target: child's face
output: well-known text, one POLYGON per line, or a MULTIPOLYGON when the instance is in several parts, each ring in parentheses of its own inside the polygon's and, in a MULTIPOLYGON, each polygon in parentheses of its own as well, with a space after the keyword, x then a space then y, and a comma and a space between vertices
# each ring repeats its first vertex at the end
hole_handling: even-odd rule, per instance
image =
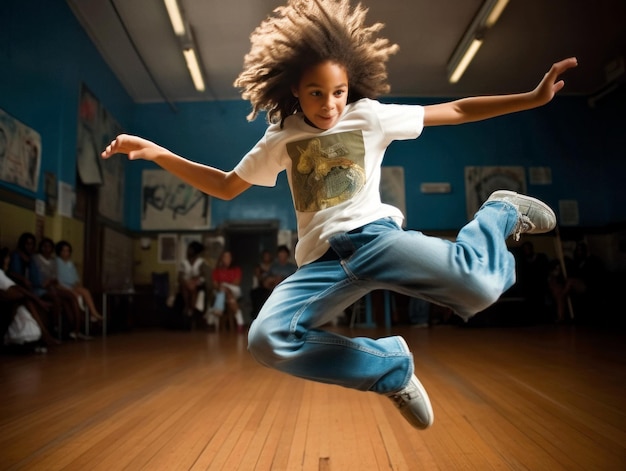
POLYGON ((53 254, 54 250, 54 246, 52 243, 48 242, 43 242, 40 247, 40 252, 44 257, 49 258, 53 254))
POLYGON ((35 251, 36 246, 36 242, 35 239, 31 238, 27 238, 25 241, 24 246, 24 250, 27 254, 32 255, 35 251))
POLYGON ((222 254, 222 262, 225 267, 229 267, 231 265, 232 261, 232 254, 229 252, 227 251, 222 254))
POLYGON ((294 96, 298 98, 300 105, 305 116, 311 124, 320 129, 325 130, 332 128, 338 121, 346 105, 348 96, 348 76, 345 68, 335 62, 326 61, 311 67, 302 74, 298 86, 292 89, 294 96))
POLYGON ((71 251, 69 247, 67 246, 63 246, 61 250, 59 255, 62 260, 67 261, 70 259, 71 255, 71 251))

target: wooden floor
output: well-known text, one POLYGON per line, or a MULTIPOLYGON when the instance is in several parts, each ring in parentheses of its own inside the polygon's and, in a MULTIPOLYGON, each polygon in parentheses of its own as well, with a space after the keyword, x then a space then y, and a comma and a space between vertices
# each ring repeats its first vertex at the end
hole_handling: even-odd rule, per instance
MULTIPOLYGON (((162 331, 137 331, 115 334, 88 342, 65 343, 42 355, 0 356, 0 470, 331 470, 335 471, 398 470, 626 470, 626 335, 621 331, 559 326, 500 328, 471 328, 454 326, 414 329, 407 326, 391 330, 405 336, 415 355, 417 374, 429 392, 435 412, 435 425, 427 431, 412 430, 385 397, 292 378, 260 366, 247 354, 245 334, 162 331)), ((385 336, 384 330, 347 331, 349 335, 385 336)))

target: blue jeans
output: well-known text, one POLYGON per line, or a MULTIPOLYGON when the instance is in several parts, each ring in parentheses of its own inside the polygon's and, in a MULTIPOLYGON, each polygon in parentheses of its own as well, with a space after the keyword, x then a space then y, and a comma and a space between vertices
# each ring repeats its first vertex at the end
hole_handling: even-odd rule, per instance
POLYGON ((379 220, 352 231, 335 235, 330 240, 330 255, 302 267, 276 287, 250 327, 248 348, 252 355, 262 364, 298 377, 360 390, 386 393, 398 391, 406 385, 413 373, 413 357, 399 337, 371 338, 349 338, 320 328, 370 291, 378 289, 390 290, 449 307, 465 320, 495 302, 515 281, 514 258, 506 246, 506 239, 513 231, 518 219, 518 210, 508 202, 492 201, 484 204, 472 220, 459 231, 455 242, 425 235, 420 232, 402 230, 390 219, 379 220))

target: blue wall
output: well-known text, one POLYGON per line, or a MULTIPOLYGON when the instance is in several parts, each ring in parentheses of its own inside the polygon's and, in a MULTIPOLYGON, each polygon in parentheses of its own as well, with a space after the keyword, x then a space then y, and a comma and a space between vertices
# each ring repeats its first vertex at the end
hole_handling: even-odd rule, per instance
POLYGON ((65 2, 61 0, 7 0, 0 2, 0 92, 0 108, 28 126, 40 133, 42 141, 42 162, 38 190, 36 194, 17 186, 2 184, 14 191, 32 197, 43 198, 43 172, 54 172, 58 180, 74 185, 76 180, 76 145, 78 102, 81 82, 85 82, 116 118, 122 126, 129 126, 134 104, 103 60, 65 2))
MULTIPOLYGON (((166 105, 139 105, 136 110, 134 131, 141 136, 148 138, 192 160, 205 163, 224 170, 231 170, 263 134, 266 127, 263 119, 258 119, 252 123, 248 123, 245 118, 251 108, 247 102, 239 101, 222 102, 182 103, 176 105, 176 114, 166 105)), ((212 224, 218 225, 227 220, 256 219, 279 219, 281 228, 296 229, 296 221, 286 177, 284 171, 279 177, 276 188, 253 187, 232 201, 222 201, 212 197, 211 210, 212 224)), ((140 182, 140 171, 152 165, 144 162, 142 167, 133 163, 132 173, 127 174, 139 188, 140 182)), ((132 203, 132 221, 140 222, 140 205, 132 203)))
MULTIPOLYGON (((265 126, 262 116, 250 124, 245 119, 250 107, 242 101, 178 103, 175 112, 166 105, 135 105, 100 56, 63 0, 6 0, 0 3, 0 101, 1 108, 41 134, 43 146, 41 175, 47 171, 54 172, 61 181, 75 185, 77 109, 80 83, 84 82, 125 129, 153 140, 191 159, 230 170, 263 133, 265 126)), ((552 185, 529 186, 528 191, 557 208, 559 199, 578 199, 581 226, 605 226, 626 221, 626 193, 623 189, 623 179, 626 174, 624 92, 607 100, 595 109, 589 107, 584 98, 561 96, 545 107, 480 123, 426 129, 418 140, 392 143, 384 164, 405 167, 408 227, 430 230, 458 229, 466 222, 465 207, 464 166, 480 165, 546 166, 552 168, 552 185), (451 182, 452 192, 443 196, 419 193, 420 182, 451 182)), ((212 201, 212 221, 215 226, 229 219, 279 219, 283 228, 294 229, 296 225, 286 179, 282 174, 277 188, 253 188, 231 202, 212 201)), ((125 225, 132 230, 140 230, 141 170, 155 165, 145 162, 128 162, 125 225)), ((43 198, 43 177, 40 177, 39 191, 35 193, 0 181, 0 186, 32 198, 43 198)), ((393 99, 397 102, 426 104, 434 100, 393 99)))
MULTIPOLYGON (((542 108, 481 122, 455 126, 425 128, 421 137, 415 140, 392 143, 385 159, 385 165, 404 166, 405 174, 408 226, 425 230, 459 229, 466 221, 464 166, 546 166, 551 168, 553 181, 551 185, 528 186, 528 192, 543 199, 554 208, 558 208, 558 201, 564 199, 578 200, 582 226, 599 226, 626 221, 625 192, 620 191, 626 164, 624 160, 623 115, 612 111, 616 106, 591 109, 583 97, 560 97, 542 108), (421 182, 451 182, 451 194, 421 194, 420 187, 421 182)), ((134 131, 194 160, 228 170, 233 168, 241 157, 262 135, 266 125, 261 117, 252 123, 246 123, 249 104, 240 102, 180 104, 176 114, 165 105, 138 106, 135 117, 134 131)), ((280 218, 283 227, 296 228, 285 178, 281 178, 278 189, 253 188, 232 202, 213 201, 213 219, 216 224, 226 219, 280 218)), ((395 102, 428 104, 437 100, 394 99, 395 102)), ((133 176, 139 186, 139 173, 133 176)), ((138 221, 138 211, 133 219, 138 221)))

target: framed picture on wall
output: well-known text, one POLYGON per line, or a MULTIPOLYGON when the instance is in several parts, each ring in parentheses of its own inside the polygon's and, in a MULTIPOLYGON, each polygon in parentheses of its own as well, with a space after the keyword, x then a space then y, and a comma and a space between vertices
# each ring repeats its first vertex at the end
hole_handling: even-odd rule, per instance
POLYGON ((520 166, 466 166, 465 171, 466 207, 468 220, 471 220, 484 201, 486 201, 492 192, 498 190, 511 190, 520 193, 526 193, 526 183, 524 167, 520 166))
POLYGON ((178 239, 176 234, 159 234, 158 239, 158 263, 176 263, 177 259, 177 245, 178 239))

